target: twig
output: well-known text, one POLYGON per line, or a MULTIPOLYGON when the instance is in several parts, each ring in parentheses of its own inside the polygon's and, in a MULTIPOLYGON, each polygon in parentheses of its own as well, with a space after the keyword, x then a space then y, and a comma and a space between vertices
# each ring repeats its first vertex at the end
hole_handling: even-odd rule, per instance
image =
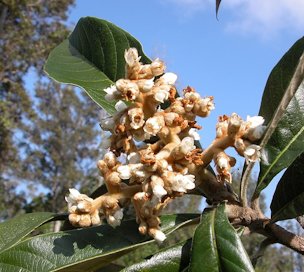
POLYGON ((292 233, 278 225, 273 223, 269 223, 270 221, 269 219, 260 214, 260 212, 253 209, 249 207, 244 207, 237 205, 226 204, 226 211, 229 219, 233 225, 247 226, 251 231, 261 234, 277 243, 279 243, 303 255, 304 255, 304 238, 293 233, 292 233))

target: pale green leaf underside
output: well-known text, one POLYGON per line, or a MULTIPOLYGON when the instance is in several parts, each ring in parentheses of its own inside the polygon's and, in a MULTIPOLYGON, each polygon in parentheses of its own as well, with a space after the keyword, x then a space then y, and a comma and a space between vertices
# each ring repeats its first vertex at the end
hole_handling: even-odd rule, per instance
POLYGON ((105 94, 104 89, 112 85, 113 83, 106 75, 83 57, 70 43, 68 39, 66 39, 52 51, 45 66, 46 73, 52 78, 59 82, 63 83, 72 84, 83 88, 93 100, 111 114, 115 112, 114 103, 111 103, 104 99, 105 94))

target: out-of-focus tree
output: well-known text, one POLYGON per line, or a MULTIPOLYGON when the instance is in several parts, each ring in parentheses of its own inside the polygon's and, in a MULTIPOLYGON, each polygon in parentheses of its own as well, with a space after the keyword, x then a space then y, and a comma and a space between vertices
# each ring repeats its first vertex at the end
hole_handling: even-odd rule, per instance
POLYGON ((0 2, 0 190, 4 193, 0 195, 1 211, 1 219, 13 216, 25 202, 25 196, 23 192, 15 193, 20 180, 26 178, 28 169, 27 165, 23 163, 24 155, 20 150, 25 147, 20 145, 20 138, 24 145, 24 142, 22 138, 30 133, 30 123, 35 122, 37 114, 33 108, 33 99, 30 91, 26 89, 24 80, 30 69, 40 78, 43 74, 42 69, 44 63, 50 51, 68 35, 68 28, 66 24, 68 11, 74 4, 74 0, 53 1, 41 0, 26 1, 24 0, 4 0, 0 2))
POLYGON ((41 82, 37 84, 35 102, 37 102, 36 108, 37 116, 35 122, 32 127, 32 133, 30 133, 29 143, 24 151, 26 158, 24 162, 29 180, 40 185, 49 192, 48 197, 43 196, 41 203, 45 203, 44 211, 61 212, 65 209, 66 205, 64 198, 65 194, 68 192, 68 188, 85 186, 94 189, 97 179, 96 161, 98 157, 98 142, 97 138, 98 134, 97 126, 98 112, 97 106, 85 96, 78 94, 72 87, 62 87, 55 83, 50 82, 46 83, 41 82))

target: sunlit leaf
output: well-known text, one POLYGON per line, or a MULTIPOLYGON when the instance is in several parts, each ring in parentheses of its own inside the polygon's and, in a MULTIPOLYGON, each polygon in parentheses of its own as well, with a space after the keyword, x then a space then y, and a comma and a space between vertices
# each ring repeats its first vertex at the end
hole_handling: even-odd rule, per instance
POLYGON ((129 267, 122 270, 121 272, 136 272, 140 271, 151 272, 178 272, 187 267, 190 259, 191 239, 190 241, 179 243, 179 244, 169 248, 156 254, 149 259, 135 264, 129 267))
POLYGON ((223 204, 215 208, 209 209, 205 209, 202 215, 200 224, 197 228, 193 240, 191 261, 189 271, 194 272, 200 271, 213 272, 223 271, 227 272, 250 271, 254 271, 253 267, 240 239, 238 234, 229 222, 225 212, 225 205, 223 204))
POLYGON ((263 116, 269 126, 262 143, 263 146, 261 162, 261 169, 255 194, 257 194, 267 186, 276 174, 291 164, 304 150, 304 82, 304 69, 303 65, 304 37, 294 44, 291 48, 283 57, 275 67, 271 73, 267 82, 263 96, 259 115, 263 116))

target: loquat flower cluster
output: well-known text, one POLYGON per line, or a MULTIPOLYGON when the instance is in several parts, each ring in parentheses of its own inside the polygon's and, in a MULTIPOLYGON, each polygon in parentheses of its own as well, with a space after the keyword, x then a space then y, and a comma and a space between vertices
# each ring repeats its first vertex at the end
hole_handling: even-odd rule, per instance
POLYGON ((247 117, 246 121, 234 113, 230 116, 220 116, 216 129, 216 137, 212 144, 204 150, 196 146, 195 141, 199 140, 199 135, 197 131, 202 128, 196 123, 196 117, 207 117, 214 108, 213 96, 203 97, 192 88, 188 87, 183 90, 183 97, 178 97, 175 85, 177 77, 174 73, 165 73, 165 65, 161 60, 157 59, 150 64, 142 64, 136 48, 131 48, 125 51, 126 71, 126 78, 117 80, 114 85, 105 90, 105 98, 110 101, 118 101, 115 107, 117 112, 114 116, 105 118, 101 122, 102 129, 111 135, 104 139, 102 145, 107 151, 102 160, 98 161, 98 167, 106 185, 107 193, 95 199, 79 193, 76 189, 70 189, 70 193, 66 198, 69 208, 69 220, 75 226, 85 227, 101 224, 101 216, 113 227, 120 225, 123 215, 123 208, 130 204, 134 206, 140 234, 148 235, 161 243, 166 237, 160 229, 160 223, 159 215, 166 204, 176 197, 180 197, 199 186, 203 188, 205 183, 216 189, 206 190, 205 195, 211 199, 229 199, 225 194, 221 198, 216 196, 219 192, 218 188, 225 188, 231 181, 231 168, 237 163, 234 158, 225 153, 225 149, 232 147, 249 162, 258 160, 260 156, 260 148, 256 143, 262 136, 265 130, 264 120, 261 116, 247 117), (206 175, 206 169, 213 160, 215 164, 218 176, 206 175), (216 179, 210 183, 211 176, 216 179), (162 107, 166 103, 168 107, 162 107), (213 194, 210 198, 210 190, 213 194))

